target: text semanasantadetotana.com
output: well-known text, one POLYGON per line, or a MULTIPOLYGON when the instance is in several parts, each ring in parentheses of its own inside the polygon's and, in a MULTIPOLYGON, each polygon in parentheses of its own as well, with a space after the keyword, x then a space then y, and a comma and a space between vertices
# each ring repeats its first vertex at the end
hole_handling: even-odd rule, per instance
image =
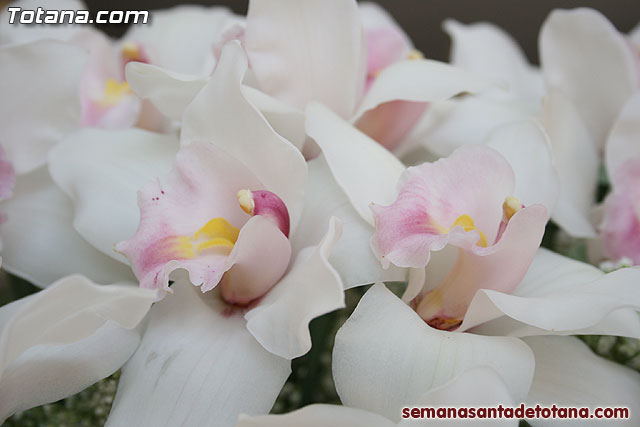
POLYGON ((629 419, 631 413, 627 407, 599 407, 592 409, 588 407, 568 407, 558 406, 554 404, 550 406, 542 406, 538 404, 534 406, 521 405, 516 407, 500 405, 492 407, 403 407, 402 412, 402 419, 629 419))
POLYGON ((100 24, 136 24, 140 23, 147 24, 149 16, 149 11, 138 11, 130 10, 126 11, 118 10, 107 11, 105 10, 97 11, 94 18, 88 10, 46 10, 40 7, 35 10, 25 9, 15 6, 6 8, 9 14, 9 23, 30 24, 91 24, 95 23, 100 24))

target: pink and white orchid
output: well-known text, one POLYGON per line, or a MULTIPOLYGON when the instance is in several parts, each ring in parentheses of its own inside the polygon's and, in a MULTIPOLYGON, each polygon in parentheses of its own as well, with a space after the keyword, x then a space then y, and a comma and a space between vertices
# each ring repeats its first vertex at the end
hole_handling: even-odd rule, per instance
POLYGON ((124 368, 109 424, 155 425, 159 422, 201 424, 215 416, 217 425, 231 425, 242 411, 255 414, 268 412, 290 371, 290 360, 307 352, 311 345, 307 324, 312 318, 344 306, 342 279, 329 262, 330 250, 341 234, 341 221, 307 211, 306 183, 322 176, 307 173, 307 165, 299 150, 275 132, 261 114, 246 99, 241 88, 249 63, 238 42, 226 44, 212 77, 185 113, 179 150, 176 136, 155 134, 139 130, 113 131, 83 130, 52 150, 49 169, 56 182, 74 199, 76 208, 75 227, 94 247, 131 266, 142 287, 157 288, 169 293, 152 308, 140 347, 124 368), (113 251, 114 244, 127 258, 113 251), (313 227, 311 234, 301 226, 313 227))
POLYGON ((574 237, 595 237, 595 230, 590 220, 598 174, 599 152, 615 119, 623 105, 640 84, 640 69, 637 65, 637 57, 626 37, 618 32, 604 16, 595 10, 582 8, 571 10, 554 10, 543 24, 539 37, 541 64, 540 70, 530 65, 523 53, 512 38, 497 27, 487 23, 465 25, 452 21, 447 21, 444 28, 452 38, 452 64, 506 82, 510 88, 509 92, 488 92, 481 96, 437 105, 430 110, 433 121, 417 138, 430 150, 440 156, 447 155, 461 145, 483 143, 491 132, 499 126, 531 116, 537 117, 550 139, 555 165, 560 182, 560 196, 551 218, 574 237))
MULTIPOLYGON (((81 127, 126 128, 134 126, 156 131, 166 131, 169 125, 151 103, 143 101, 132 92, 125 78, 125 65, 132 61, 155 64, 179 72, 211 72, 215 63, 214 45, 224 30, 236 20, 227 8, 189 6, 151 13, 152 25, 135 25, 119 40, 111 40, 99 30, 89 26, 71 25, 12 25, 4 18, 0 26, 0 53, 3 63, 12 63, 12 67, 3 67, 1 78, 6 85, 2 93, 14 102, 6 104, 7 114, 3 114, 2 127, 10 133, 2 142, 20 175, 44 164, 48 150, 68 134, 81 127), (15 81, 29 81, 30 89, 26 92, 23 86, 9 83, 15 81), (192 42, 197 33, 198 43, 192 42)), ((88 10, 87 6, 77 0, 59 0, 44 3, 38 0, 25 0, 17 4, 26 9, 39 7, 69 10, 88 10)))
MULTIPOLYGON (((203 69, 211 70, 215 61, 213 45, 219 34, 235 18, 226 8, 192 6, 151 12, 152 25, 134 25, 122 39, 114 41, 90 26, 72 25, 11 25, 4 18, 0 23, 0 88, 7 100, 0 107, 3 136, 0 141, 19 176, 14 197, 2 204, 9 217, 5 233, 6 249, 4 259, 5 269, 43 287, 72 273, 81 273, 99 282, 107 282, 133 279, 130 269, 102 254, 85 242, 73 227, 73 206, 67 195, 59 190, 43 166, 51 148, 78 130, 86 127, 117 128, 138 127, 157 130, 165 129, 166 122, 149 102, 140 100, 130 89, 124 77, 125 64, 133 60, 151 62, 180 71, 198 72, 203 69), (67 253, 66 257, 57 260, 56 253, 67 253), (36 264, 25 253, 40 261, 36 264), (192 41, 197 33, 199 42, 192 41), (39 236, 36 240, 25 235, 39 236)), ((53 1, 22 1, 18 5, 24 8, 88 9, 82 2, 69 0, 53 1)))
POLYGON ((490 144, 505 158, 487 147, 466 148, 454 153, 450 158, 407 170, 389 153, 321 106, 308 107, 307 132, 319 145, 334 177, 358 213, 374 226, 370 202, 389 207, 374 207, 376 231, 373 246, 389 262, 413 268, 403 299, 397 298, 380 283, 369 290, 352 316, 337 334, 332 371, 343 404, 374 412, 398 422, 400 409, 469 368, 487 365, 498 371, 516 402, 564 403, 636 405, 632 397, 640 391, 640 375, 601 359, 573 338, 544 335, 604 334, 640 337, 640 321, 636 312, 640 308, 636 286, 640 269, 625 269, 604 276, 598 269, 537 248, 548 216, 538 202, 551 211, 554 203, 554 173, 545 133, 533 122, 503 128, 490 144), (604 390, 597 382, 583 383, 582 368, 616 384, 604 390), (340 141, 348 141, 349 161, 340 156, 340 141), (347 172, 359 162, 369 165, 356 175, 347 172), (515 149, 516 134, 528 150, 515 149), (560 378, 562 386, 548 387, 551 380, 560 378), (536 169, 527 163, 535 157, 536 169), (448 243, 458 251, 443 248, 448 243), (514 204, 512 194, 522 201, 514 204), (502 245, 511 247, 502 253, 502 245))
POLYGON ((427 266, 432 251, 442 250, 448 245, 459 247, 459 254, 451 273, 432 289, 412 301, 418 314, 431 326, 441 329, 452 329, 460 325, 470 303, 478 289, 491 289, 509 294, 522 279, 541 242, 547 220, 546 209, 541 205, 525 206, 514 194, 515 189, 513 172, 508 162, 493 149, 481 146, 457 149, 449 158, 407 169, 401 178, 397 200, 390 206, 372 206, 375 217, 375 232, 372 246, 384 265, 391 263, 401 267, 423 268, 427 266))

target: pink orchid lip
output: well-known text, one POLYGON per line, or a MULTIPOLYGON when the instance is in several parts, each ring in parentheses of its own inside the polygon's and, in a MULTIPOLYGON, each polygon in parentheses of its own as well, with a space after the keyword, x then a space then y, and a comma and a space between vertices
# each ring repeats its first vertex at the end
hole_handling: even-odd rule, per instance
MULTIPOLYGON (((503 204, 503 216, 495 243, 484 250, 493 252, 485 254, 459 248, 457 261, 445 279, 429 292, 412 300, 410 305, 425 322, 434 328, 449 331, 456 330, 462 323, 477 289, 491 289, 509 294, 517 285, 526 271, 541 240, 543 231, 536 233, 539 238, 529 239, 525 242, 518 242, 518 231, 507 236, 511 220, 521 213, 533 215, 545 219, 546 209, 539 205, 533 205, 527 209, 516 197, 508 196, 503 204), (522 259, 527 260, 512 266, 505 266, 504 261, 511 262, 520 256, 509 254, 519 251, 518 246, 522 248, 528 246, 522 259), (513 268, 518 271, 510 279, 500 283, 505 274, 497 270, 509 270, 513 268), (491 257, 498 257, 498 265, 492 265, 491 257), (469 284, 475 280, 479 281, 473 287, 469 284)), ((530 221, 518 219, 520 228, 526 222, 532 225, 530 221)))
POLYGON ((238 200, 241 207, 246 213, 252 216, 256 215, 265 216, 275 223, 284 235, 288 238, 290 230, 290 219, 288 211, 283 201, 276 195, 270 191, 264 190, 252 191, 248 189, 243 189, 238 192, 238 200))

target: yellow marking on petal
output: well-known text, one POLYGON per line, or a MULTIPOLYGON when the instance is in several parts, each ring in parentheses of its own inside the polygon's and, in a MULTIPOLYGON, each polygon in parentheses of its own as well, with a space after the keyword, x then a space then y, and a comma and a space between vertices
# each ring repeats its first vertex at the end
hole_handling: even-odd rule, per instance
POLYGON ((513 196, 507 196, 503 204, 503 212, 507 220, 510 220, 512 216, 516 213, 522 208, 522 204, 520 200, 513 196))
POLYGON ((231 243, 232 247, 238 239, 239 229, 236 228, 225 219, 220 217, 211 220, 200 229, 194 233, 193 238, 195 240, 206 239, 210 240, 218 238, 224 239, 231 243))
POLYGON ((113 106, 119 103, 122 97, 132 92, 129 85, 126 81, 122 82, 119 82, 112 78, 109 78, 106 82, 103 94, 103 98, 99 102, 104 106, 113 106))
POLYGON ((444 227, 434 220, 431 221, 431 226, 437 230, 440 234, 446 234, 449 232, 450 228, 448 228, 444 227))
POLYGON ((138 45, 134 43, 130 42, 124 42, 121 48, 121 54, 124 59, 130 61, 135 61, 140 59, 141 55, 140 49, 138 45))
POLYGON ((247 189, 242 189, 237 194, 238 201, 240 206, 243 210, 246 213, 253 216, 254 214, 255 202, 251 191, 247 189))
POLYGON ((407 59, 411 60, 415 60, 424 59, 424 54, 420 51, 416 49, 412 49, 407 56, 407 59))
POLYGON ((459 226, 466 232, 477 230, 479 234, 480 238, 477 243, 477 245, 483 247, 487 247, 487 241, 486 237, 482 231, 478 230, 475 226, 473 219, 468 214, 464 214, 457 217, 452 226, 448 228, 444 227, 434 220, 431 220, 430 226, 434 228, 441 234, 445 234, 449 233, 452 228, 456 226, 459 226))
POLYGON ((217 247, 222 247, 233 248, 234 243, 226 239, 222 238, 213 238, 215 239, 208 240, 197 245, 196 250, 199 252, 210 248, 217 247))
POLYGON ((187 258, 193 258, 195 255, 193 246, 191 240, 188 236, 177 236, 172 246, 174 250, 178 253, 180 257, 187 258))
POLYGON ((468 214, 463 214, 458 217, 454 222, 452 228, 456 226, 462 227, 465 232, 471 231, 473 230, 477 230, 480 236, 480 238, 477 243, 477 245, 483 247, 487 247, 487 241, 486 237, 483 232, 482 232, 476 228, 473 220, 468 214))
POLYGON ((183 258, 193 258, 198 255, 203 251, 214 248, 218 248, 228 252, 234 247, 239 235, 239 229, 235 227, 223 218, 219 217, 211 220, 198 230, 191 236, 179 236, 171 237, 169 241, 170 251, 176 256, 183 258))

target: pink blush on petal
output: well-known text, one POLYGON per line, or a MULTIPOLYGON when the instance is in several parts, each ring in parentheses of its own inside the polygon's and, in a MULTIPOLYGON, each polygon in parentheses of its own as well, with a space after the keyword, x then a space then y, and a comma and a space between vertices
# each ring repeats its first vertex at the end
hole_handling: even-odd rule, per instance
POLYGON ((407 45, 405 36, 398 29, 391 27, 383 27, 366 30, 365 33, 367 49, 367 75, 369 79, 374 79, 377 74, 383 69, 396 62, 406 58, 411 46, 407 45))
POLYGON ((635 265, 640 264, 640 218, 637 211, 635 210, 632 202, 626 194, 615 192, 607 197, 604 204, 605 210, 605 217, 600 227, 606 256, 612 260, 618 260, 624 257, 630 258, 635 265))
POLYGON ((404 140, 415 126, 426 111, 428 104, 408 101, 397 100, 382 104, 372 110, 367 111, 356 123, 356 127, 389 150, 392 151, 399 147, 404 140))

